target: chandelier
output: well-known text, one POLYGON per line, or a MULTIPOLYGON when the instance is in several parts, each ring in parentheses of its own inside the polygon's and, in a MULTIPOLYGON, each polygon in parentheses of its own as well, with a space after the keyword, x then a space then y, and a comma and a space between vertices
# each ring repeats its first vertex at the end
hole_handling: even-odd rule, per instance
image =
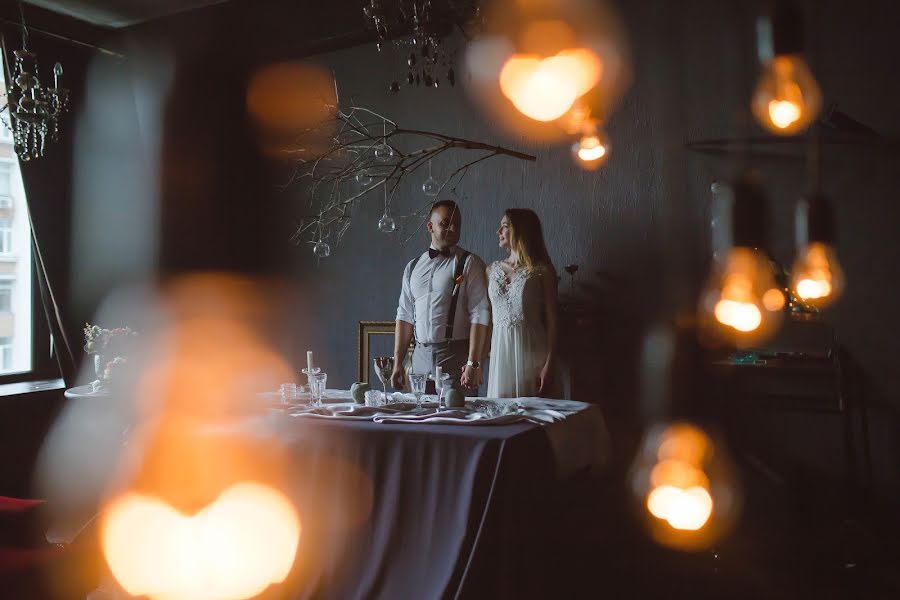
POLYGON ((389 88, 392 93, 400 92, 402 79, 408 85, 424 86, 428 88, 437 88, 444 82, 452 86, 456 84, 455 58, 456 50, 448 46, 446 38, 456 27, 467 37, 480 26, 481 14, 477 0, 369 0, 362 10, 370 27, 374 28, 378 37, 376 48, 381 52, 388 43, 393 44, 405 61, 405 75, 392 81, 389 88))
POLYGON ((3 110, 9 109, 9 120, 4 119, 3 124, 12 132, 15 151, 21 161, 26 161, 43 156, 47 139, 53 142, 58 140, 58 121, 61 115, 67 111, 69 90, 60 87, 60 79, 63 72, 63 66, 58 62, 53 66, 53 87, 47 87, 41 83, 38 70, 37 55, 27 49, 28 35, 21 3, 19 4, 22 26, 22 50, 14 50, 15 63, 14 72, 8 84, 7 103, 3 110))

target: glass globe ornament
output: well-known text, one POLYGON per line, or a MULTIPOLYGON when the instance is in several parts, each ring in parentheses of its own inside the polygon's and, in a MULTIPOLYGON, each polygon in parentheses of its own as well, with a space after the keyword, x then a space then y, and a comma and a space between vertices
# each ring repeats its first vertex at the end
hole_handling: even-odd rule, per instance
POLYGON ((378 228, 380 232, 387 233, 391 233, 396 231, 396 223, 394 219, 386 212, 380 219, 378 222, 378 228))
POLYGON ((441 184, 433 178, 432 173, 431 161, 428 162, 428 178, 422 183, 422 189, 425 195, 431 197, 437 196, 441 188, 441 184))
POLYGON ((382 143, 376 147, 374 152, 376 160, 382 163, 388 162, 394 157, 394 152, 392 148, 387 143, 382 143))
POLYGON ((363 169, 356 175, 355 179, 357 183, 362 187, 367 187, 372 184, 373 178, 367 170, 363 169))
POLYGON ((319 240, 314 244, 313 248, 313 252, 316 257, 321 259, 326 258, 330 255, 331 249, 329 244, 323 240, 319 240))

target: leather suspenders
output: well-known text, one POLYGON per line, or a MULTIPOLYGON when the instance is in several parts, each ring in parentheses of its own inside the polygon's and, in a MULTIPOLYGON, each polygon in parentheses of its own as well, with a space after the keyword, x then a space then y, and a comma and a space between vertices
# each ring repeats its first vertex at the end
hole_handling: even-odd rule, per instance
POLYGON ((452 337, 452 333, 458 298, 462 285, 460 278, 462 275, 466 261, 471 253, 463 251, 462 255, 457 257, 454 273, 454 285, 445 333, 445 339, 449 341, 452 337))
MULTIPOLYGON (((452 338, 452 333, 458 298, 462 285, 455 283, 462 276, 466 261, 471 253, 467 251, 463 251, 461 255, 456 256, 456 262, 454 271, 454 285, 445 332, 445 339, 448 340, 452 338)), ((414 270, 421 257, 421 255, 413 260, 409 272, 409 278, 408 285, 411 285, 411 278, 414 270)))

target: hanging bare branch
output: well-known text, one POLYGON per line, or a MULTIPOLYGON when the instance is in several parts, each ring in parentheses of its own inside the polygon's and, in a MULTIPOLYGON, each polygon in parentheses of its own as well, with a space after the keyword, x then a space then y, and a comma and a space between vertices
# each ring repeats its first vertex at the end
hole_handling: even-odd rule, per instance
POLYGON ((437 156, 454 151, 464 151, 465 161, 441 181, 436 196, 446 189, 456 191, 471 167, 493 157, 504 156, 535 162, 535 156, 489 143, 466 139, 426 130, 404 128, 385 116, 365 107, 351 105, 347 110, 332 106, 331 117, 319 125, 300 132, 298 141, 284 153, 295 164, 286 186, 300 182, 305 183, 309 199, 310 213, 301 216, 300 223, 290 240, 296 244, 312 243, 318 255, 321 248, 324 256, 330 252, 330 246, 337 245, 350 228, 354 206, 363 200, 384 201, 385 217, 390 217, 390 222, 385 224, 385 230, 391 230, 389 223, 398 224, 401 242, 405 244, 425 222, 433 197, 410 212, 390 215, 400 184, 437 156), (411 147, 420 146, 413 150, 402 150, 411 147))

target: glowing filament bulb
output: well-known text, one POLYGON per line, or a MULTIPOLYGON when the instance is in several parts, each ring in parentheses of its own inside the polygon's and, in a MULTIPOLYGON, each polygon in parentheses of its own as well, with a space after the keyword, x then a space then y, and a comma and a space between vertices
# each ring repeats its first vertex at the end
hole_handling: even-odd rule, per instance
POLYGON ((764 69, 753 97, 752 106, 754 114, 763 127, 779 135, 794 134, 806 129, 816 118, 820 112, 822 99, 820 89, 805 60, 799 54, 776 56, 764 69))

